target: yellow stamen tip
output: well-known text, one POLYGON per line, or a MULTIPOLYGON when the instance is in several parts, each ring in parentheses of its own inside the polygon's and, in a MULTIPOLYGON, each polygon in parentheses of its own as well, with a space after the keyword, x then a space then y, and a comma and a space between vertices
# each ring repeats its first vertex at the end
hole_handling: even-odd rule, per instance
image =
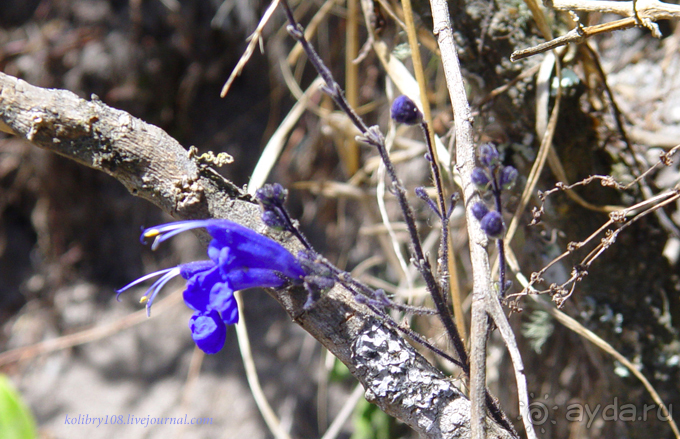
POLYGON ((158 236, 160 233, 158 229, 150 229, 143 233, 145 238, 150 238, 158 236))
POLYGON ((146 296, 144 296, 140 298, 140 304, 144 304, 148 302, 148 297, 146 296))

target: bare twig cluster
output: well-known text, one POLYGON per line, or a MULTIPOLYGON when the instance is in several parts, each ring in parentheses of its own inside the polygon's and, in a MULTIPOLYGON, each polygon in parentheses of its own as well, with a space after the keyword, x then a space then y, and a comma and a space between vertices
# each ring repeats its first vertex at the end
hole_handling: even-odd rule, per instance
MULTIPOLYGON (((680 186, 676 185, 674 189, 662 193, 626 208, 613 211, 609 215, 609 220, 584 240, 577 242, 568 243, 567 250, 554 259, 540 270, 531 274, 529 284, 520 292, 509 296, 516 308, 518 298, 530 294, 550 294, 559 308, 572 295, 578 282, 584 279, 593 262, 605 251, 612 246, 621 232, 645 216, 677 201, 680 197, 680 186), (535 285, 544 281, 543 275, 553 266, 570 255, 574 254, 602 234, 604 234, 599 243, 577 264, 573 266, 570 277, 561 284, 553 283, 545 290, 537 290, 535 285), (618 225, 615 229, 611 228, 618 225)), ((586 185, 599 180, 602 186, 614 188, 618 190, 626 190, 635 185, 659 167, 672 165, 672 156, 680 149, 679 145, 666 152, 661 153, 659 161, 637 178, 625 185, 618 182, 611 176, 605 176, 595 175, 570 185, 559 183, 552 189, 544 192, 539 192, 540 207, 534 207, 532 213, 533 219, 530 225, 535 225, 539 223, 544 212, 545 201, 550 195, 563 191, 569 191, 577 187, 586 185)))

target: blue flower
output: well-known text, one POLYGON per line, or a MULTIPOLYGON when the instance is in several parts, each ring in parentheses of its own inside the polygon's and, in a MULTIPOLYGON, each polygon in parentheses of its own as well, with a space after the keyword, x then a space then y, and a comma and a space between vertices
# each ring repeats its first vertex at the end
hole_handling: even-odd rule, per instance
POLYGON ((226 337, 226 325, 238 323, 238 310, 236 301, 233 295, 234 291, 255 287, 280 288, 289 283, 301 284, 305 275, 302 267, 296 258, 278 243, 245 227, 227 220, 191 220, 171 223, 143 230, 142 239, 155 238, 151 249, 155 249, 164 241, 182 232, 197 228, 205 228, 213 238, 208 247, 209 260, 192 262, 146 275, 118 290, 118 294, 153 277, 161 276, 147 291, 140 301, 146 304, 148 314, 156 296, 168 281, 179 275, 187 281, 183 296, 186 305, 195 312, 188 323, 196 345, 208 354, 216 353, 223 347, 226 337))

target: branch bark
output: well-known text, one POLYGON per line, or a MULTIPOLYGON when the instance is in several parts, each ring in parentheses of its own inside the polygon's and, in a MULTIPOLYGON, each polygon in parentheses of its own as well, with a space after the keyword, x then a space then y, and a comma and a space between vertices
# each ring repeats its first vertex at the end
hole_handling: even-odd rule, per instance
MULTIPOLYGON (((37 146, 64 156, 115 177, 134 195, 147 199, 177 219, 227 218, 263 233, 268 232, 260 219, 259 208, 250 197, 211 168, 211 159, 196 156, 159 128, 144 122, 122 111, 111 108, 96 99, 87 102, 69 91, 39 88, 0 72, 0 128, 28 140, 37 146)), ((344 363, 365 388, 366 398, 390 415, 406 423, 425 438, 470 438, 470 403, 456 387, 453 381, 433 366, 396 332, 386 326, 364 306, 355 302, 351 294, 339 285, 322 297, 308 312, 302 309, 307 296, 303 289, 269 290, 270 295, 278 301, 292 318, 344 363)), ((487 417, 484 421, 490 437, 511 438, 510 434, 487 417)), ((273 238, 293 252, 302 247, 300 243, 283 234, 272 234, 273 238)))

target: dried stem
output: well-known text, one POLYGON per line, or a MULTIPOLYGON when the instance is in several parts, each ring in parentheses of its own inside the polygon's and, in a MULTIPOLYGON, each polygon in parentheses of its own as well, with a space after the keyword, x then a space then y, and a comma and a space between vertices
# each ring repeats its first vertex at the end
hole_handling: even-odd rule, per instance
POLYGON ((625 18, 609 23, 601 24, 593 26, 585 27, 579 25, 564 35, 530 48, 518 50, 511 54, 510 60, 515 62, 525 58, 552 50, 570 43, 580 43, 591 37, 602 33, 628 29, 637 25, 635 18, 625 18))
POLYGON ((349 104, 344 96, 342 89, 335 81, 331 73, 314 49, 305 38, 302 26, 297 22, 287 1, 282 0, 282 5, 289 22, 288 31, 302 46, 311 62, 326 83, 325 90, 362 133, 361 141, 376 148, 392 181, 393 188, 403 214, 411 240, 414 262, 422 276, 430 293, 441 320, 453 345, 465 373, 469 375, 467 352, 448 308, 439 284, 436 280, 429 262, 425 257, 417 230, 414 213, 406 198, 406 190, 397 176, 396 171, 385 146, 384 139, 377 127, 368 127, 349 104))
POLYGON ((473 138, 472 118, 464 87, 449 17, 448 4, 442 0, 430 0, 434 20, 433 31, 438 39, 450 96, 454 111, 456 143, 456 167, 463 183, 463 198, 465 202, 473 273, 473 280, 470 353, 470 377, 469 392, 472 406, 471 417, 471 434, 473 439, 482 439, 486 437, 484 418, 485 414, 486 378, 485 368, 486 364, 486 344, 489 322, 485 302, 486 295, 491 293, 489 260, 486 250, 487 238, 474 217, 471 210, 474 201, 478 196, 471 181, 471 174, 475 164, 475 150, 473 138))
MULTIPOLYGON (((610 213, 610 219, 601 226, 583 241, 569 243, 566 251, 554 259, 539 271, 532 273, 530 282, 521 292, 510 296, 515 299, 530 294, 551 294, 558 307, 573 293, 575 284, 580 281, 587 275, 590 265, 605 251, 613 244, 620 233, 645 216, 659 210, 663 207, 680 199, 680 186, 631 206, 610 213), (606 235, 601 239, 600 243, 583 258, 580 263, 574 266, 570 278, 566 281, 559 285, 555 284, 550 285, 548 289, 541 291, 535 290, 534 285, 543 281, 543 276, 547 270, 561 260, 574 253, 602 234, 606 235), (609 228, 616 224, 621 224, 615 231, 609 228)), ((608 176, 592 176, 582 181, 569 186, 558 182, 556 187, 545 193, 540 194, 540 200, 544 203, 546 197, 559 190, 566 191, 599 178, 604 185, 620 188, 626 188, 636 183, 633 182, 625 186, 618 183, 608 176)), ((677 150, 678 146, 661 157, 660 163, 670 160, 669 156, 677 150)), ((535 208, 533 224, 539 219, 543 208, 542 204, 540 210, 535 208)))
POLYGON ((473 139, 472 119, 455 46, 448 10, 448 4, 443 0, 431 0, 435 34, 440 48, 450 96, 454 111, 456 142, 456 166, 461 178, 465 204, 474 281, 472 297, 470 398, 472 403, 471 424, 471 434, 473 439, 482 439, 487 437, 484 421, 485 407, 490 399, 486 386, 486 342, 489 329, 489 313, 501 331, 511 355, 517 379, 520 410, 528 438, 536 438, 529 416, 528 396, 521 358, 508 322, 491 287, 491 274, 486 246, 488 241, 472 211, 473 204, 479 197, 472 182, 471 175, 475 165, 475 149, 473 139))

